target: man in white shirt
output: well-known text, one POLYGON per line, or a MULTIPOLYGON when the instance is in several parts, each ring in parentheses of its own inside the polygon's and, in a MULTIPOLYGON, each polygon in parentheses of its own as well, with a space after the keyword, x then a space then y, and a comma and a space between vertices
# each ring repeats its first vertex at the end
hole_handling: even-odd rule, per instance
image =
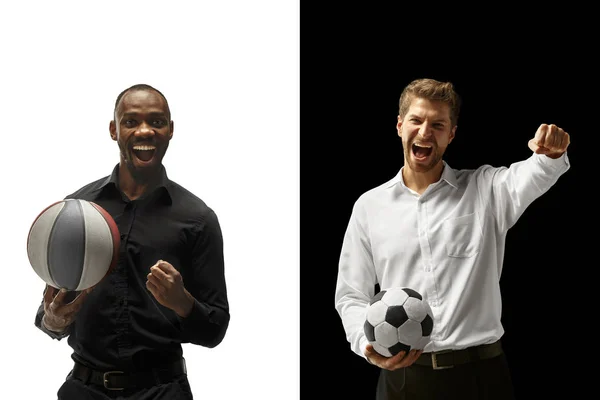
POLYGON ((335 304, 352 350, 381 369, 377 390, 377 399, 514 399, 513 388, 507 363, 500 342, 502 335, 500 278, 502 270, 506 234, 530 204, 547 191, 570 168, 566 150, 570 142, 569 134, 554 124, 541 124, 528 144, 533 153, 529 158, 506 167, 483 166, 469 170, 453 170, 443 159, 444 152, 455 136, 461 101, 451 82, 441 82, 431 79, 419 79, 410 83, 401 94, 397 128, 404 151, 404 165, 393 179, 364 193, 355 202, 342 245, 335 296, 335 304), (429 343, 422 349, 413 349, 407 354, 403 351, 389 358, 378 354, 369 343, 364 332, 366 309, 377 287, 383 289, 398 286, 411 288, 419 292, 432 308, 434 323, 429 343))

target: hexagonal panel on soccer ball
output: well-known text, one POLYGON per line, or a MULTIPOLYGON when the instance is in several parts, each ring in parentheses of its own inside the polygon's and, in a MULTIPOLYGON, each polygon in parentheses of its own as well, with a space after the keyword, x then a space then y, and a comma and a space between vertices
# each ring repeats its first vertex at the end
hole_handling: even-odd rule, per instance
POLYGON ((375 327, 385 321, 386 314, 388 307, 384 302, 379 301, 370 305, 367 312, 367 320, 371 325, 375 327))
POLYGON ((397 328, 397 333, 399 341, 403 343, 412 347, 418 344, 422 337, 422 329, 420 323, 411 319, 407 319, 401 326, 397 328))
POLYGON ((398 343, 398 331, 396 327, 386 322, 383 322, 375 326, 374 333, 375 338, 376 342, 383 346, 388 348, 398 343))

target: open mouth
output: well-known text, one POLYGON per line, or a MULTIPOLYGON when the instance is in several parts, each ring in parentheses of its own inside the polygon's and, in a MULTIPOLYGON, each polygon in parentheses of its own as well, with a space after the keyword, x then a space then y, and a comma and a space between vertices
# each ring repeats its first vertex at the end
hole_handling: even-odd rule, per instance
POLYGON ((146 162, 151 161, 156 151, 156 147, 151 145, 136 145, 134 146, 133 147, 133 152, 136 157, 137 158, 141 161, 146 162))
POLYGON ((428 144, 420 144, 414 143, 412 146, 412 152, 415 158, 421 160, 425 159, 430 155, 431 155, 433 148, 433 146, 428 144))

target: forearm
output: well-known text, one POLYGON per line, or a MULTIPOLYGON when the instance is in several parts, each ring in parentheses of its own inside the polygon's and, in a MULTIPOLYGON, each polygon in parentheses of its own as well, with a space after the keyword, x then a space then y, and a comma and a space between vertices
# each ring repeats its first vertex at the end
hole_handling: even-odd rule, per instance
POLYGON ((366 317, 366 311, 370 297, 366 293, 356 290, 343 282, 338 281, 336 292, 335 307, 339 315, 348 341, 352 350, 357 354, 364 357, 364 351, 367 341, 364 332, 364 324, 366 317))
POLYGON ((192 263, 189 278, 185 276, 183 280, 186 288, 193 300, 191 310, 187 316, 183 318, 179 315, 184 341, 211 348, 216 346, 224 339, 229 323, 230 317, 224 269, 223 239, 219 223, 215 213, 211 211, 203 217, 203 222, 198 228, 197 238, 192 253, 192 263))
MULTIPOLYGON (((509 168, 488 169, 481 177, 485 180, 479 185, 480 189, 486 186, 485 182, 488 172, 493 173, 492 184, 491 209, 502 231, 510 229, 530 204, 549 190, 570 167, 569 161, 566 153, 556 159, 543 155, 534 154, 526 160, 512 164, 509 168)), ((485 199, 485 190, 482 195, 485 199)))
POLYGON ((371 249, 368 245, 369 241, 366 231, 366 218, 361 207, 356 206, 351 217, 343 240, 338 270, 338 274, 335 293, 335 307, 341 319, 346 336, 352 350, 359 355, 364 356, 364 349, 367 342, 364 333, 364 326, 367 305, 374 294, 377 281, 371 249))
POLYGON ((227 330, 230 318, 229 312, 227 307, 224 308, 204 303, 194 299, 191 310, 186 317, 179 316, 182 333, 184 339, 183 341, 210 348, 215 347, 222 342, 227 330))

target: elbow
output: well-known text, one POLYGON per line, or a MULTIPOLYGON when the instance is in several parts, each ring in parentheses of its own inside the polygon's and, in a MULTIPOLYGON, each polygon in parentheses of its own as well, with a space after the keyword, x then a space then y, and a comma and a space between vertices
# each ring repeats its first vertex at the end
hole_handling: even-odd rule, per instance
POLYGON ((229 326, 230 316, 228 313, 224 313, 219 316, 218 321, 215 321, 205 328, 207 329, 206 335, 203 335, 204 339, 201 343, 196 343, 208 348, 214 348, 223 342, 227 332, 229 326))

